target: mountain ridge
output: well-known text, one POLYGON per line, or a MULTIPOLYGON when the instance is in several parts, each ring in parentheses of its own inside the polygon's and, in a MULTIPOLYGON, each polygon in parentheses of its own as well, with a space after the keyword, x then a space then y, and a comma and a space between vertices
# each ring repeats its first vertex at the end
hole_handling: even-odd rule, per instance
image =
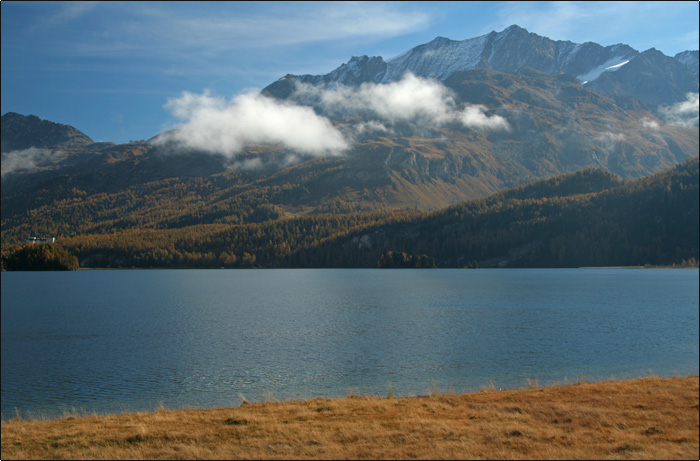
MULTIPOLYGON (((562 40, 556 41, 530 32, 516 25, 512 25, 500 32, 493 31, 478 37, 458 41, 439 36, 431 41, 417 46, 387 61, 378 56, 353 57, 346 63, 325 75, 288 75, 264 88, 263 93, 284 99, 290 96, 293 89, 288 83, 294 80, 315 85, 381 83, 396 81, 409 71, 420 77, 444 80, 453 72, 481 68, 486 68, 509 73, 528 67, 551 74, 564 73, 577 77, 584 77, 595 69, 602 68, 598 75, 585 83, 590 84, 603 74, 614 73, 643 54, 624 44, 618 44, 605 47, 592 42, 580 44, 562 40)), ((684 67, 669 79, 659 72, 641 77, 645 82, 666 78, 666 84, 679 88, 671 95, 650 94, 624 79, 617 82, 617 92, 634 96, 645 102, 671 104, 681 101, 678 95, 684 96, 687 92, 698 92, 697 71, 697 51, 685 51, 672 58, 662 54, 655 59, 668 67, 678 62, 684 67)), ((598 89, 605 92, 609 87, 602 85, 598 89)))
MULTIPOLYGON (((375 133, 364 138, 344 157, 302 161, 298 166, 274 167, 288 152, 282 147, 247 148, 238 161, 255 160, 262 166, 251 170, 232 165, 224 156, 197 152, 179 151, 145 142, 124 145, 90 144, 65 159, 34 170, 26 169, 3 175, 2 185, 4 218, 24 206, 39 206, 26 201, 29 196, 60 199, 74 187, 91 194, 114 193, 169 178, 178 178, 188 184, 191 178, 220 176, 227 179, 221 185, 236 195, 255 187, 303 188, 304 193, 269 197, 270 204, 284 209, 283 215, 295 215, 301 206, 308 212, 330 210, 435 209, 469 199, 481 197, 537 179, 585 168, 602 168, 627 178, 642 177, 698 154, 698 127, 682 127, 664 123, 634 98, 595 92, 580 85, 573 77, 562 74, 554 76, 528 68, 511 75, 481 68, 454 73, 444 83, 460 102, 500 108, 488 111, 490 116, 501 116, 508 120, 509 130, 468 129, 457 125, 424 129, 423 135, 414 134, 410 125, 393 127, 396 133, 375 133)), ((235 204, 230 213, 240 213, 240 207, 235 204)))
POLYGON ((39 148, 63 146, 68 147, 80 147, 95 143, 89 137, 75 127, 41 119, 35 115, 26 116, 11 112, 2 115, 0 144, 2 153, 31 148, 32 147, 39 148))
MULTIPOLYGON (((570 73, 553 74, 527 65, 509 73, 485 66, 451 72, 443 81, 414 76, 386 83, 370 83, 388 76, 387 62, 380 58, 354 58, 328 75, 315 77, 319 87, 310 84, 304 100, 279 101, 262 95, 246 95, 245 103, 274 112, 277 108, 318 121, 348 143, 343 154, 308 153, 276 141, 249 142, 234 153, 200 144, 185 144, 176 130, 130 144, 94 143, 86 136, 71 145, 67 136, 46 147, 2 153, 2 243, 16 243, 32 235, 68 235, 113 232, 130 228, 169 229, 176 233, 195 225, 216 226, 242 225, 325 214, 432 211, 545 178, 586 169, 601 169, 627 180, 646 176, 698 156, 698 126, 666 119, 653 105, 621 91, 608 94, 594 89, 592 83, 608 81, 613 88, 627 73, 648 58, 658 72, 670 71, 686 77, 697 53, 682 53, 672 66, 663 66, 668 58, 651 49, 627 61, 625 44, 606 49, 600 45, 553 41, 513 26, 507 32, 493 33, 462 43, 441 37, 394 58, 396 70, 417 56, 447 47, 478 48, 468 59, 481 56, 490 43, 484 62, 498 63, 499 50, 524 55, 532 47, 542 69, 564 61, 574 71, 598 77, 586 85, 570 73), (589 54, 588 64, 574 65, 573 58, 589 54)), ((3 115, 3 141, 44 139, 43 126, 62 127, 58 124, 35 124, 37 116, 3 115), (5 120, 24 120, 25 131, 5 130, 5 120)), ((205 125, 193 134, 200 140, 238 129, 230 124, 217 126, 212 134, 205 125)), ((298 90, 294 75, 272 83, 290 95, 298 90)), ((209 121, 239 109, 235 100, 222 112, 206 114, 209 121)))

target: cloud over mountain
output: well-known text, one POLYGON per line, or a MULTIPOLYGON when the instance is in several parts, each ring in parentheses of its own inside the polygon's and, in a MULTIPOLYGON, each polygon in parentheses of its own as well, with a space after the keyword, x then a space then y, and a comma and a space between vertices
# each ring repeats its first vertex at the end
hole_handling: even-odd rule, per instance
POLYGON ((368 116, 374 120, 393 124, 403 122, 411 122, 425 126, 440 126, 456 122, 470 128, 509 129, 508 120, 498 115, 489 116, 484 113, 487 107, 480 105, 469 105, 462 109, 458 108, 451 90, 437 80, 418 77, 408 71, 401 80, 382 84, 364 83, 357 88, 340 84, 330 88, 324 88, 297 82, 296 96, 306 100, 316 99, 325 112, 333 116, 341 116, 358 114, 368 116))
POLYGON ((224 98, 213 96, 206 90, 202 95, 185 92, 178 98, 170 99, 165 107, 175 116, 183 120, 183 124, 176 130, 167 133, 158 138, 158 142, 176 141, 190 148, 224 154, 234 159, 246 146, 258 144, 281 144, 297 152, 314 156, 339 155, 349 147, 348 142, 329 120, 316 114, 311 108, 272 99, 257 93, 250 92, 241 94, 228 101, 224 98))
POLYGON ((29 147, 31 148, 2 153, 1 170, 1 176, 3 177, 7 174, 16 170, 22 169, 27 170, 33 170, 37 168, 38 163, 49 161, 56 156, 63 153, 60 151, 54 151, 45 148, 29 147))
POLYGON ((385 84, 364 84, 359 87, 341 85, 324 89, 297 82, 296 101, 305 101, 309 105, 269 97, 259 93, 250 92, 241 94, 229 100, 211 95, 209 91, 198 94, 183 92, 181 96, 169 100, 165 107, 176 117, 184 121, 178 129, 161 135, 157 142, 175 141, 189 148, 224 154, 233 159, 247 146, 259 144, 279 144, 300 154, 318 157, 342 155, 352 144, 352 135, 339 131, 326 116, 317 114, 310 105, 317 105, 325 115, 335 118, 361 114, 366 120, 352 126, 354 133, 366 131, 387 131, 386 125, 409 122, 421 127, 437 127, 452 123, 475 129, 510 129, 507 120, 499 115, 487 115, 485 105, 468 105, 460 110, 451 91, 437 80, 421 78, 409 73, 403 79, 385 84))
POLYGON ((662 107, 659 111, 667 123, 685 126, 697 126, 700 119, 700 102, 699 93, 686 93, 686 100, 667 107, 662 107))

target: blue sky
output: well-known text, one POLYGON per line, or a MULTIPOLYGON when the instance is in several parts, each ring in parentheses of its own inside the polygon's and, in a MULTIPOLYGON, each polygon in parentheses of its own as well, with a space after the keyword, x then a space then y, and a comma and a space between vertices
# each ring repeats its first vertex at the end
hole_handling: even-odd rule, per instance
POLYGON ((698 49, 698 2, 254 2, 27 2, 1 1, 1 113, 16 112, 75 126, 96 141, 127 142, 131 139, 147 139, 173 126, 176 122, 165 105, 185 91, 200 94, 207 90, 220 97, 231 98, 251 88, 261 89, 286 74, 325 74, 357 55, 383 56, 386 60, 438 36, 461 40, 504 29, 513 23, 545 37, 579 43, 590 41, 606 46, 623 42, 640 51, 653 47, 670 56, 688 49, 698 49))

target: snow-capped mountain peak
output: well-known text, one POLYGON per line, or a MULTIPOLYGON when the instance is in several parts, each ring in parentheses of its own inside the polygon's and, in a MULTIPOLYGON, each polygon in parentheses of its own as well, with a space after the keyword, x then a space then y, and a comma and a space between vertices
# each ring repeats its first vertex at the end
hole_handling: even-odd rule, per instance
MULTIPOLYGON (((306 75, 294 77, 299 81, 315 85, 332 86, 339 84, 357 86, 365 82, 386 83, 400 80, 407 71, 419 77, 436 79, 443 81, 455 72, 483 68, 512 73, 528 68, 551 74, 567 74, 575 77, 583 84, 598 91, 630 95, 647 102, 670 104, 678 102, 679 95, 698 92, 698 51, 681 52, 672 59, 653 49, 642 53, 622 43, 605 47, 592 42, 578 44, 567 41, 556 41, 529 32, 515 24, 499 32, 493 31, 484 35, 464 40, 453 40, 443 37, 437 37, 429 42, 415 47, 387 61, 379 57, 355 57, 326 75, 306 75), (672 87, 670 91, 663 89, 664 85, 672 87)), ((293 84, 281 80, 270 85, 263 91, 281 98, 289 97, 293 91, 293 84)))

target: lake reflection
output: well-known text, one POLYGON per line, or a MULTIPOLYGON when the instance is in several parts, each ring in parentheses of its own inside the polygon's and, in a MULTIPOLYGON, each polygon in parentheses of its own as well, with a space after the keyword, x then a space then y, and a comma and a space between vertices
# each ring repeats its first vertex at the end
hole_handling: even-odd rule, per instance
POLYGON ((101 413, 155 409, 161 402, 166 408, 238 406, 243 396, 250 401, 344 396, 353 393, 385 396, 390 385, 394 395, 428 394, 435 386, 439 392, 477 390, 492 383, 497 387, 525 387, 528 379, 537 379, 541 385, 575 380, 636 377, 652 372, 660 376, 698 374, 698 270, 636 269, 353 270, 157 270, 2 273, 2 419, 13 418, 18 410, 23 416, 57 416, 74 408, 101 413))

